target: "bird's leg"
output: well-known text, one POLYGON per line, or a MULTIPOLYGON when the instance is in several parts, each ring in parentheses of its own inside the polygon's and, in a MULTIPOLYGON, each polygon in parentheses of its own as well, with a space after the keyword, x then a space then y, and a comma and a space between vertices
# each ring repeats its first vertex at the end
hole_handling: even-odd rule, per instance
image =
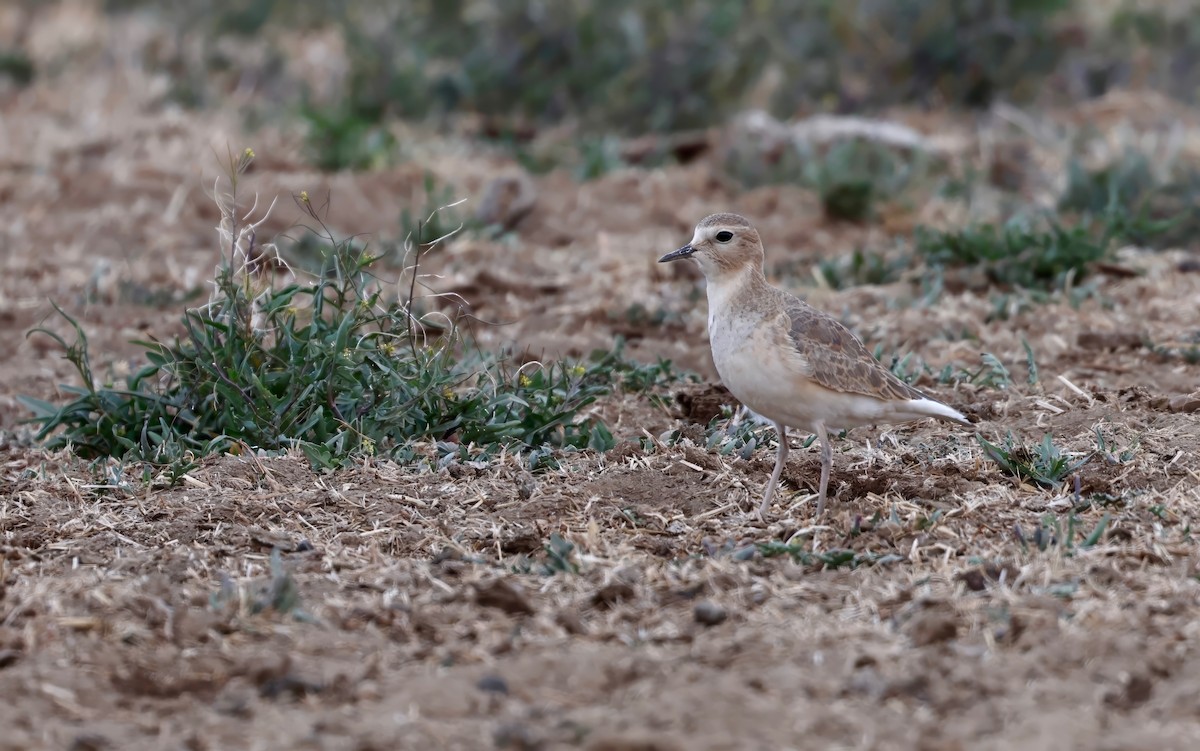
POLYGON ((819 518, 823 514, 826 502, 828 482, 830 477, 832 458, 832 449, 827 430, 823 422, 817 422, 814 427, 821 444, 821 474, 819 487, 818 502, 816 514, 819 518))
POLYGON ((768 509, 772 499, 788 454, 787 427, 781 423, 776 422, 775 426, 778 434, 779 444, 775 466, 765 491, 763 500, 759 510, 759 517, 764 516, 768 509))

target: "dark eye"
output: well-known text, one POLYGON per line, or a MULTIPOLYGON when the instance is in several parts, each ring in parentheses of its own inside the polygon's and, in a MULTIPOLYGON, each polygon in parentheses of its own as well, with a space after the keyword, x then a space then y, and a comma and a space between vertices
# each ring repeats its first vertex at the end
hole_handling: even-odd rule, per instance
POLYGON ((727 243, 733 239, 733 233, 727 230, 724 230, 716 233, 715 238, 718 242, 723 243, 727 243))

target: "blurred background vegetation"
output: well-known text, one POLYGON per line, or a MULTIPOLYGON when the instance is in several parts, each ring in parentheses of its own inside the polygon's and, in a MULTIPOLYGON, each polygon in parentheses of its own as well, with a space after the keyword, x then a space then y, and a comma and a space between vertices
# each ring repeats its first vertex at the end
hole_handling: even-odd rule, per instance
MULTIPOLYGON (((304 104, 320 128, 364 129, 386 117, 421 118, 468 114, 484 119, 489 132, 504 134, 566 121, 583 130, 640 134, 710 126, 749 105, 783 118, 816 111, 867 111, 900 103, 969 108, 985 107, 998 98, 1016 102, 1093 97, 1122 85, 1153 86, 1190 101, 1195 98, 1200 52, 1200 17, 1193 2, 1046 0, 662 0, 651 4, 634 0, 410 0, 401 3, 376 0, 105 0, 108 12, 149 12, 167 17, 182 34, 200 34, 202 42, 178 46, 147 62, 168 69, 175 78, 178 101, 196 107, 218 95, 208 74, 237 67, 237 78, 257 77, 261 94, 304 104), (329 74, 337 79, 323 94, 302 81, 288 81, 284 59, 297 54, 295 32, 333 26, 341 37, 348 63, 329 74), (271 53, 255 57, 253 72, 238 57, 238 39, 266 42, 271 53)), ((15 76, 30 75, 16 60, 0 63, 15 76)))

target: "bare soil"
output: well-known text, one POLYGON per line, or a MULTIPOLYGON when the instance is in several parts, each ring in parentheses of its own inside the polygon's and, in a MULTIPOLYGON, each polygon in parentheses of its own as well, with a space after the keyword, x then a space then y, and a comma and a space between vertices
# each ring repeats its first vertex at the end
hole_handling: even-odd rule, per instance
MULTIPOLYGON (((26 89, 0 89, 0 634, 0 748, 649 749, 1181 749, 1200 748, 1200 563, 1192 530, 1200 527, 1200 418, 1195 409, 1200 366, 1179 354, 1200 340, 1200 282, 1194 249, 1120 252, 1115 270, 1095 275, 1096 294, 1030 305, 997 319, 997 292, 965 282, 925 305, 917 280, 837 291, 813 284, 808 269, 885 236, 881 221, 864 227, 828 222, 811 192, 788 186, 739 191, 723 176, 722 130, 709 151, 685 166, 616 172, 583 184, 560 172, 531 178, 537 203, 509 240, 457 239, 429 258, 437 289, 462 293, 483 321, 475 332, 487 346, 513 344, 547 356, 581 355, 626 336, 633 358, 665 357, 702 375, 673 409, 622 393, 598 405, 622 443, 613 453, 567 456, 561 469, 532 475, 517 460, 424 473, 378 460, 332 474, 315 472, 301 457, 212 456, 174 488, 33 446, 18 395, 59 400, 74 374, 51 341, 26 332, 43 323, 61 331, 51 300, 81 319, 101 374, 137 367, 135 338, 170 335, 185 297, 203 289, 216 264, 213 148, 252 146, 260 156, 245 182, 262 203, 281 198, 263 236, 285 232, 301 218, 291 194, 333 195, 331 222, 342 231, 394 238, 401 207, 422 205, 426 170, 470 199, 519 168, 506 156, 463 138, 411 131, 403 165, 368 174, 321 174, 304 164, 298 132, 282 125, 246 132, 237 105, 195 113, 165 105, 162 80, 121 53, 156 39, 154 27, 95 15, 78 34, 74 15, 35 15, 38 63, 52 72, 26 89), (703 426, 722 400, 707 352, 703 287, 692 269, 657 266, 656 256, 686 241, 696 220, 718 209, 744 212, 761 226, 773 279, 844 319, 872 346, 978 370, 981 352, 994 353, 1014 374, 1009 386, 916 384, 973 416, 974 431, 926 423, 852 432, 836 443, 830 514, 812 519, 817 450, 794 447, 774 517, 751 516, 775 456, 767 445, 746 459, 705 450, 703 426), (973 433, 997 443, 1008 433, 1028 445, 1046 435, 1085 464, 1060 488, 1014 482, 985 457, 973 433), (267 607, 271 586, 295 586, 299 605, 286 613, 267 607), (815 553, 854 550, 861 566, 838 568, 815 553), (1027 384, 1023 341, 1035 352, 1039 379, 1027 384), (688 437, 677 445, 642 448, 675 428, 688 437), (810 556, 769 555, 789 539, 810 556), (1060 522, 1059 532, 1037 532, 1046 517, 1060 522), (287 574, 271 574, 273 549, 287 574)), ((893 118, 954 144, 955 158, 974 163, 997 137, 1027 140, 1033 174, 1061 174, 1062 146, 1081 125, 1153 140, 1170 131, 1188 154, 1200 153, 1200 115, 1154 95, 1121 93, 1094 104, 1028 115, 1060 140, 1033 137, 997 118, 897 112, 893 118)), ((933 199, 886 221, 961 224, 967 211, 933 199)), ((1053 201, 1054 178, 1033 178, 1026 197, 1053 201)))

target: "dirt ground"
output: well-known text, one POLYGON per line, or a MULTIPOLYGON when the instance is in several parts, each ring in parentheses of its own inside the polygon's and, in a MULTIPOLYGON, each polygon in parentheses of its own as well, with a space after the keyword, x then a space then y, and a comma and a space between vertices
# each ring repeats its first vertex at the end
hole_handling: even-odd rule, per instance
MULTIPOLYGON (((744 459, 707 452, 696 416, 626 393, 599 404, 621 445, 612 453, 569 456, 557 470, 531 476, 518 461, 421 473, 381 460, 332 474, 314 472, 302 457, 213 456, 175 487, 141 484, 139 473, 38 449, 16 397, 62 398, 57 385, 76 382, 60 350, 28 329, 52 324, 52 300, 82 320, 101 372, 136 367, 134 338, 170 335, 186 295, 201 290, 216 264, 213 148, 252 146, 259 156, 245 186, 279 204, 263 235, 284 232, 301 218, 291 194, 334 195, 331 223, 342 231, 394 237, 401 206, 422 204, 426 170, 472 201, 516 167, 510 158, 460 137, 407 131, 406 163, 375 173, 325 175, 305 165, 293 127, 244 128, 236 104, 195 113, 165 105, 161 77, 136 65, 134 52, 156 39, 153 25, 96 18, 83 33, 50 12, 34 19, 35 56, 51 72, 25 89, 0 89, 0 722, 0 748, 592 749, 1180 749, 1200 747, 1200 565, 1191 527, 1200 525, 1200 417, 1196 411, 1200 366, 1179 353, 1200 341, 1200 280, 1192 247, 1158 253, 1125 248, 1088 295, 1026 306, 997 319, 996 291, 964 283, 924 305, 917 279, 839 291, 813 284, 809 269, 912 223, 956 224, 969 214, 937 199, 865 227, 827 222, 813 193, 794 186, 736 190, 722 174, 721 146, 737 129, 713 134, 715 147, 685 166, 620 170, 584 184, 561 172, 530 178, 537 202, 513 239, 458 238, 429 258, 437 289, 462 293, 480 319, 513 323, 477 329, 484 344, 514 343, 551 355, 580 355, 625 335, 634 358, 666 357, 713 383, 699 275, 654 259, 688 240, 695 221, 716 210, 740 211, 760 224, 772 279, 841 317, 873 347, 919 354, 936 374, 947 363, 978 369, 982 352, 994 353, 1014 374, 1007 388, 922 379, 916 384, 972 416, 974 430, 925 423, 853 432, 835 444, 831 514, 811 518, 818 457, 796 434, 780 503, 765 522, 750 516, 774 460, 769 446, 744 459), (1057 491, 1014 482, 983 456, 974 434, 999 442, 1007 432, 1030 444, 1045 434, 1085 464, 1057 491), (796 534, 797 551, 854 550, 865 565, 838 568, 817 556, 768 555, 796 534), (647 453, 640 442, 675 428, 691 438, 647 453), (261 605, 292 592, 300 605, 286 614, 261 605), (1024 340, 1036 355, 1038 383, 1026 383, 1024 340), (1037 530, 1047 517, 1064 525, 1050 545, 1037 530), (1093 546, 1080 542, 1104 522, 1093 546)), ((981 117, 893 113, 964 160, 986 160, 997 139, 1026 140, 1037 176, 1063 163, 1060 149, 1085 122, 1120 149, 1119 133, 1200 151, 1200 114, 1151 94, 1120 94, 1064 110, 1022 114, 1038 133, 1013 126, 1011 111, 981 117)), ((1053 195, 1054 179, 1031 178, 1029 201, 1053 195)))

